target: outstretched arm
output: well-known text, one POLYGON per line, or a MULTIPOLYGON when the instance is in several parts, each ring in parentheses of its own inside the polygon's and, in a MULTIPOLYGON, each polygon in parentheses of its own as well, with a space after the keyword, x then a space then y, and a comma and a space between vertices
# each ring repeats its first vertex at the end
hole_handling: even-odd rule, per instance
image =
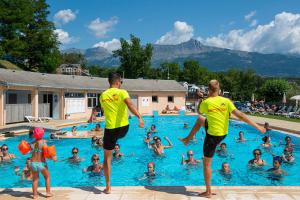
POLYGON ((172 148, 173 146, 173 145, 168 137, 165 136, 164 138, 167 140, 168 144, 168 146, 164 146, 164 148, 172 148))
POLYGON ((144 127, 144 122, 142 117, 140 113, 139 113, 137 109, 133 104, 130 98, 126 98, 124 101, 126 104, 131 113, 135 114, 134 115, 138 117, 139 121, 139 127, 142 128, 144 127))
POLYGON ((180 138, 180 139, 186 146, 189 142, 189 141, 193 139, 193 138, 199 130, 201 127, 202 126, 203 126, 205 122, 205 118, 202 116, 200 114, 196 122, 193 127, 188 136, 184 138, 180 138))
POLYGON ((263 134, 266 132, 265 128, 261 126, 260 126, 254 122, 248 117, 243 113, 237 109, 233 110, 232 113, 242 121, 252 126, 258 130, 263 134))

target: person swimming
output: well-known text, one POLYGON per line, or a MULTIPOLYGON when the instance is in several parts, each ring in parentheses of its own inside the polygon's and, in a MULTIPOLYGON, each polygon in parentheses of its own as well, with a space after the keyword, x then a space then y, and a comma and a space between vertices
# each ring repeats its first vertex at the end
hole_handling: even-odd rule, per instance
POLYGON ((165 136, 164 139, 166 139, 168 143, 168 145, 164 146, 163 144, 162 146, 161 139, 158 137, 155 141, 154 139, 154 144, 151 146, 148 147, 154 150, 153 151, 158 155, 160 155, 164 154, 164 149, 171 148, 173 147, 173 145, 169 139, 169 138, 165 136))
POLYGON ((188 123, 185 122, 183 126, 183 128, 187 129, 188 127, 188 123))
POLYGON ((97 126, 96 127, 90 130, 92 131, 99 132, 104 130, 102 129, 100 123, 99 123, 95 125, 97 126))
POLYGON ((265 136, 262 138, 263 144, 261 144, 262 147, 267 148, 269 148, 274 145, 271 144, 271 138, 268 134, 268 136, 265 136))
MULTIPOLYGON (((23 168, 21 176, 22 180, 32 180, 32 172, 30 168, 30 166, 31 158, 27 158, 26 161, 25 167, 23 168)), ((18 177, 19 175, 20 167, 15 167, 15 172, 18 177)))
POLYGON ((282 156, 281 157, 283 161, 287 163, 291 163, 294 162, 295 158, 293 157, 292 152, 288 149, 290 148, 285 147, 287 148, 284 148, 284 152, 282 156))
POLYGON ((157 132, 156 127, 156 125, 152 124, 149 131, 152 133, 156 133, 157 132))
POLYGON ((201 161, 202 160, 198 160, 194 158, 194 154, 192 150, 189 150, 187 153, 187 158, 189 159, 185 160, 184 155, 185 154, 182 154, 182 158, 181 163, 183 165, 187 164, 190 165, 195 165, 200 163, 201 161))
POLYGON ((244 138, 244 134, 243 131, 240 131, 239 134, 239 138, 235 138, 236 141, 239 142, 243 142, 247 140, 244 138))
POLYGON ((269 123, 267 122, 265 122, 264 127, 265 128, 267 133, 272 130, 270 127, 269 123))
POLYGON ((225 156, 224 155, 226 156, 228 154, 227 149, 227 144, 225 143, 221 143, 219 147, 216 151, 217 154, 221 156, 225 156))
POLYGON ((68 161, 71 162, 79 162, 83 160, 83 159, 78 156, 79 151, 77 147, 73 147, 72 150, 72 156, 68 158, 68 161))
POLYGON ((91 172, 95 174, 101 174, 101 173, 103 170, 103 165, 99 163, 99 156, 97 154, 93 154, 91 158, 92 165, 88 166, 88 168, 86 168, 82 171, 87 172, 91 172))
POLYGON ((120 158, 124 156, 124 154, 120 152, 120 145, 118 144, 116 144, 114 149, 113 156, 115 158, 120 158))
POLYGON ((148 171, 144 173, 146 177, 155 177, 156 174, 155 170, 155 166, 154 162, 149 162, 147 165, 147 167, 148 171))
POLYGON ((75 126, 73 126, 71 130, 72 135, 76 135, 77 133, 77 127, 75 126))
POLYGON ((9 151, 9 149, 7 145, 5 144, 4 143, 1 147, 1 152, 2 154, 0 156, 0 161, 3 162, 10 162, 11 160, 16 158, 17 157, 13 154, 9 153, 8 149, 9 151))
POLYGON ((290 136, 286 136, 285 139, 285 141, 286 143, 282 145, 285 145, 286 149, 287 147, 288 149, 291 153, 293 153, 294 147, 295 145, 296 147, 296 145, 292 143, 292 140, 290 136))
POLYGON ((150 131, 148 132, 147 133, 144 139, 144 142, 148 144, 149 143, 151 142, 151 132, 150 131))
POLYGON ((280 180, 281 176, 284 175, 289 175, 285 171, 281 169, 281 166, 282 160, 280 156, 274 156, 273 159, 273 167, 267 170, 270 174, 269 178, 271 178, 273 180, 280 180))
POLYGON ((261 158, 262 153, 260 149, 257 149, 253 150, 253 152, 254 158, 249 161, 248 164, 249 166, 253 167, 262 166, 266 165, 266 162, 263 160, 261 158))
POLYGON ((221 174, 231 174, 231 171, 229 163, 225 162, 222 163, 221 171, 220 169, 221 174))

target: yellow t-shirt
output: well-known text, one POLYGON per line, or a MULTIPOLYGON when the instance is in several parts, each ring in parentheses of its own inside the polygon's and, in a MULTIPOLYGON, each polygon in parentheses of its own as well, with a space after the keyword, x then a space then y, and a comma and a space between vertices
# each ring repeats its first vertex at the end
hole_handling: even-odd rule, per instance
POLYGON ((228 99, 220 96, 215 96, 217 97, 210 97, 203 101, 200 106, 200 113, 204 113, 206 115, 208 123, 208 132, 210 135, 217 136, 223 136, 227 134, 228 133, 229 115, 232 111, 236 109, 233 103, 228 99))
POLYGON ((127 91, 122 89, 114 88, 109 88, 101 94, 100 99, 101 107, 102 107, 104 111, 105 121, 105 128, 108 129, 113 129, 125 126, 129 124, 128 121, 128 115, 127 106, 124 101, 127 98, 129 98, 129 95, 127 91))

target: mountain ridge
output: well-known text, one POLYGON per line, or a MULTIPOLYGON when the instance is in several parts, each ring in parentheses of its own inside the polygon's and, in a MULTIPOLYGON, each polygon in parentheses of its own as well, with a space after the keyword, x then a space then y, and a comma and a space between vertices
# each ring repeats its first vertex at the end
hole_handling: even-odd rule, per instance
MULTIPOLYGON (((175 45, 165 45, 153 44, 152 66, 157 67, 164 62, 177 62, 182 66, 183 62, 188 59, 197 60, 202 65, 213 71, 225 71, 231 68, 243 69, 250 68, 254 69, 259 74, 265 76, 283 76, 300 77, 300 55, 288 55, 272 53, 274 54, 266 54, 255 52, 249 52, 216 47, 204 45, 200 41, 194 39, 175 45)), ((119 65, 119 59, 112 56, 112 53, 101 47, 97 47, 84 50, 73 48, 62 51, 67 53, 74 52, 82 52, 87 60, 89 64, 97 64, 101 66, 111 67, 119 65)))

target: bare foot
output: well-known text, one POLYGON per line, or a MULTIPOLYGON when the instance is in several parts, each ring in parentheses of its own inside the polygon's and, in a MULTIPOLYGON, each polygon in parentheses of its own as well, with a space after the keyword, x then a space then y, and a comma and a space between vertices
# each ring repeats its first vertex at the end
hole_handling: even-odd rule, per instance
POLYGON ((212 193, 206 191, 198 194, 200 197, 211 198, 212 194, 212 193))
POLYGON ((34 194, 32 198, 34 199, 38 199, 38 194, 35 195, 34 194))
POLYGON ((46 198, 47 198, 55 196, 53 194, 49 192, 50 193, 46 193, 46 198))
POLYGON ((111 189, 109 188, 108 190, 107 188, 102 191, 106 194, 110 194, 111 193, 111 189))

